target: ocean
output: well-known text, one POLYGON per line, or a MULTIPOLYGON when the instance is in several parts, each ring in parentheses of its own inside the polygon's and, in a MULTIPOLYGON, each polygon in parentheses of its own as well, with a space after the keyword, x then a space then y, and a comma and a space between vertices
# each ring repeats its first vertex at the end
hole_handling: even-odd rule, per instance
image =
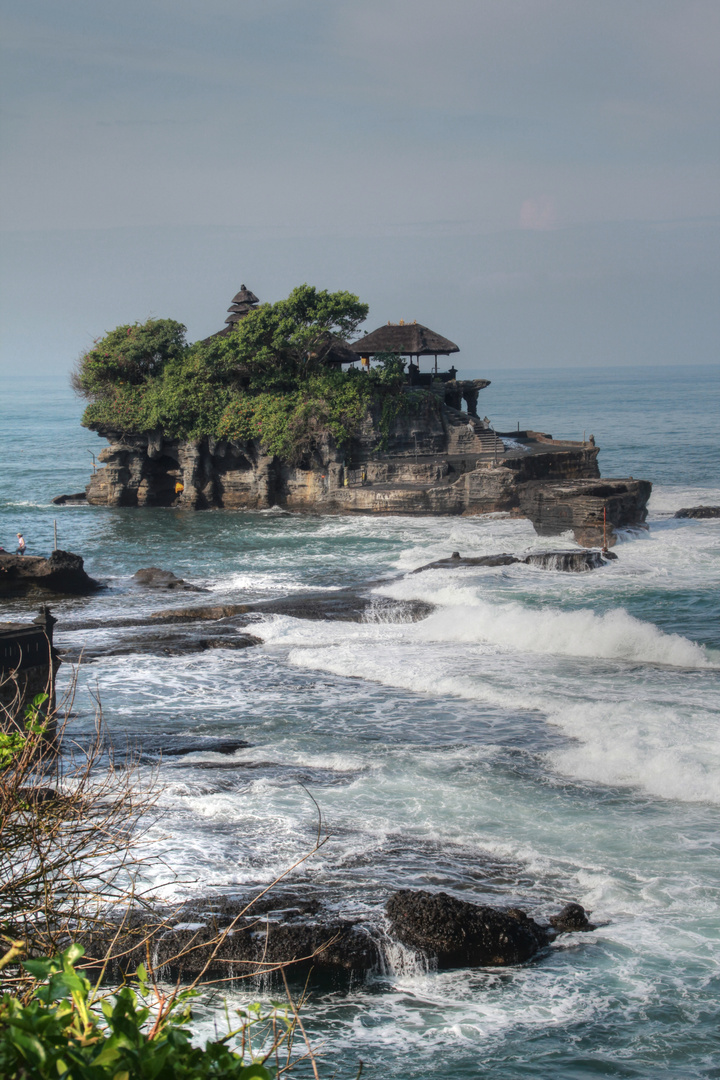
MULTIPOLYGON (((344 987, 315 989, 304 1012, 306 1027, 327 1049, 326 1075, 353 1077, 362 1058, 365 1076, 414 1080, 440 1074, 457 1078, 720 1077, 720 909, 720 520, 675 520, 679 507, 720 503, 720 367, 492 371, 478 407, 501 430, 530 428, 570 439, 595 434, 603 475, 648 478, 654 483, 647 530, 626 531, 615 549, 618 560, 595 572, 575 575, 518 565, 410 572, 455 550, 466 556, 548 549, 558 542, 536 536, 529 522, 497 515, 464 518, 338 517, 299 514, 51 506, 53 495, 83 490, 103 441, 80 427, 81 406, 63 377, 4 379, 0 411, 0 542, 9 550, 21 530, 31 553, 50 554, 56 521, 59 547, 82 554, 89 573, 109 583, 103 594, 53 602, 58 646, 91 647, 123 637, 111 621, 191 602, 239 602, 356 587, 397 601, 426 600, 434 609, 423 621, 389 622, 380 603, 361 624, 267 615, 251 627, 263 644, 246 650, 214 649, 188 656, 114 655, 81 666, 75 725, 88 727, 97 690, 113 739, 222 736, 248 744, 229 755, 206 749, 162 760, 162 850, 177 879, 157 862, 147 878, 167 895, 245 894, 282 872, 312 845, 317 826, 314 797, 331 837, 320 852, 291 875, 292 889, 314 891, 342 912, 380 921, 383 903, 395 888, 443 889, 466 900, 521 908, 543 919, 572 899, 590 909, 596 932, 563 936, 531 964, 507 969, 428 970, 403 950, 389 948, 384 971, 344 987), (207 596, 156 593, 131 587, 130 574, 155 564, 210 590, 207 596), (71 631, 63 623, 102 618, 104 629, 71 631)), ((2 602, 0 619, 28 618, 29 601, 2 602)), ((213 1029, 212 1002, 200 1009, 200 1032, 213 1029)), ((247 990, 229 989, 230 1004, 247 1000, 247 990)), ((59 670, 61 688, 72 677, 68 663, 59 670)))

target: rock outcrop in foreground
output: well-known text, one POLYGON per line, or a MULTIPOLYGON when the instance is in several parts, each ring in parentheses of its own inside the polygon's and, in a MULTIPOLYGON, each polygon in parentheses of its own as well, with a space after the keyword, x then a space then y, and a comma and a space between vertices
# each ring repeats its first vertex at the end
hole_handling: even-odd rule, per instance
POLYGON ((501 910, 462 901, 443 892, 433 893, 422 891, 400 890, 389 899, 386 906, 392 934, 403 944, 434 960, 439 968, 486 966, 503 966, 527 962, 555 936, 519 909, 501 910))
POLYGON ((326 436, 311 459, 296 466, 264 454, 258 441, 242 442, 220 441, 209 437, 188 441, 168 440, 159 432, 135 436, 100 427, 97 431, 111 443, 99 456, 104 465, 92 478, 86 491, 89 504, 113 506, 176 506, 186 508, 264 509, 275 505, 293 511, 435 515, 481 514, 507 511, 530 518, 541 533, 556 533, 571 529, 587 544, 602 544, 605 519, 611 544, 614 529, 644 523, 651 484, 631 479, 600 481, 595 442, 560 441, 534 431, 512 432, 512 436, 500 437, 479 419, 445 404, 398 416, 390 433, 382 437, 379 418, 369 416, 361 435, 342 451, 326 436))
POLYGON ((82 556, 56 549, 49 558, 34 556, 22 556, 0 553, 0 596, 17 596, 53 594, 86 595, 96 591, 102 587, 98 582, 88 576, 84 569, 82 556))
POLYGON ((155 968, 173 979, 193 979, 204 970, 208 978, 260 975, 284 966, 299 974, 309 971, 334 978, 386 969, 386 946, 399 942, 412 950, 431 967, 446 968, 516 965, 527 962, 561 933, 594 930, 580 904, 569 904, 544 927, 518 908, 500 909, 461 901, 443 892, 400 890, 391 896, 385 906, 389 927, 382 927, 376 919, 345 918, 327 908, 316 898, 291 893, 270 894, 249 905, 241 901, 218 897, 190 901, 177 911, 152 917, 140 913, 127 919, 123 933, 115 940, 113 929, 93 933, 84 941, 89 957, 102 958, 110 948, 112 969, 133 970, 145 956, 145 941, 150 938, 155 968))

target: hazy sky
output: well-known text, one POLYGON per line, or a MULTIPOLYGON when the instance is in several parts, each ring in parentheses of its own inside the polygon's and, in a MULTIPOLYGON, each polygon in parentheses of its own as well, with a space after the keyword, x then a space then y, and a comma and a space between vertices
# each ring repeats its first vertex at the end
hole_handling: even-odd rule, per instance
POLYGON ((2 361, 6 371, 65 371, 94 338, 119 323, 166 315, 186 322, 191 341, 221 327, 230 298, 244 282, 263 300, 276 300, 302 281, 355 291, 372 306, 366 329, 402 318, 424 322, 461 345, 460 370, 543 365, 717 363, 720 340, 720 0, 292 0, 2 0, 2 361))

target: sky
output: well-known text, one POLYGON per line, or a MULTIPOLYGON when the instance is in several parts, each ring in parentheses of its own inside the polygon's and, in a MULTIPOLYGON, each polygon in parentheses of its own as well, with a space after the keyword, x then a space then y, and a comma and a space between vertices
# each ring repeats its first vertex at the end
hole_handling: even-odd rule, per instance
POLYGON ((118 324, 169 316, 186 324, 190 341, 221 328, 233 294, 245 283, 264 301, 278 300, 301 282, 358 293, 370 306, 367 331, 389 321, 417 319, 459 344, 461 373, 507 368, 718 363, 720 337, 720 2, 714 0, 263 0, 0 0, 2 20, 0 163, 1 167, 0 364, 6 373, 65 373, 93 340, 118 324))

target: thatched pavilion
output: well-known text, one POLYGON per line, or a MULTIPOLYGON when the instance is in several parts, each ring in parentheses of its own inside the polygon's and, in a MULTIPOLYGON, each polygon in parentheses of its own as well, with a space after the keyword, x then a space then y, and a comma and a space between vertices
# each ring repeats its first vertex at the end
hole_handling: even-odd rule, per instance
POLYGON ((406 323, 402 320, 397 324, 390 323, 377 329, 352 344, 348 348, 358 355, 366 367, 372 356, 382 353, 390 353, 409 357, 411 365, 419 371, 419 357, 424 356, 434 356, 434 374, 438 375, 437 364, 437 356, 459 352, 459 347, 453 342, 418 322, 406 323))

